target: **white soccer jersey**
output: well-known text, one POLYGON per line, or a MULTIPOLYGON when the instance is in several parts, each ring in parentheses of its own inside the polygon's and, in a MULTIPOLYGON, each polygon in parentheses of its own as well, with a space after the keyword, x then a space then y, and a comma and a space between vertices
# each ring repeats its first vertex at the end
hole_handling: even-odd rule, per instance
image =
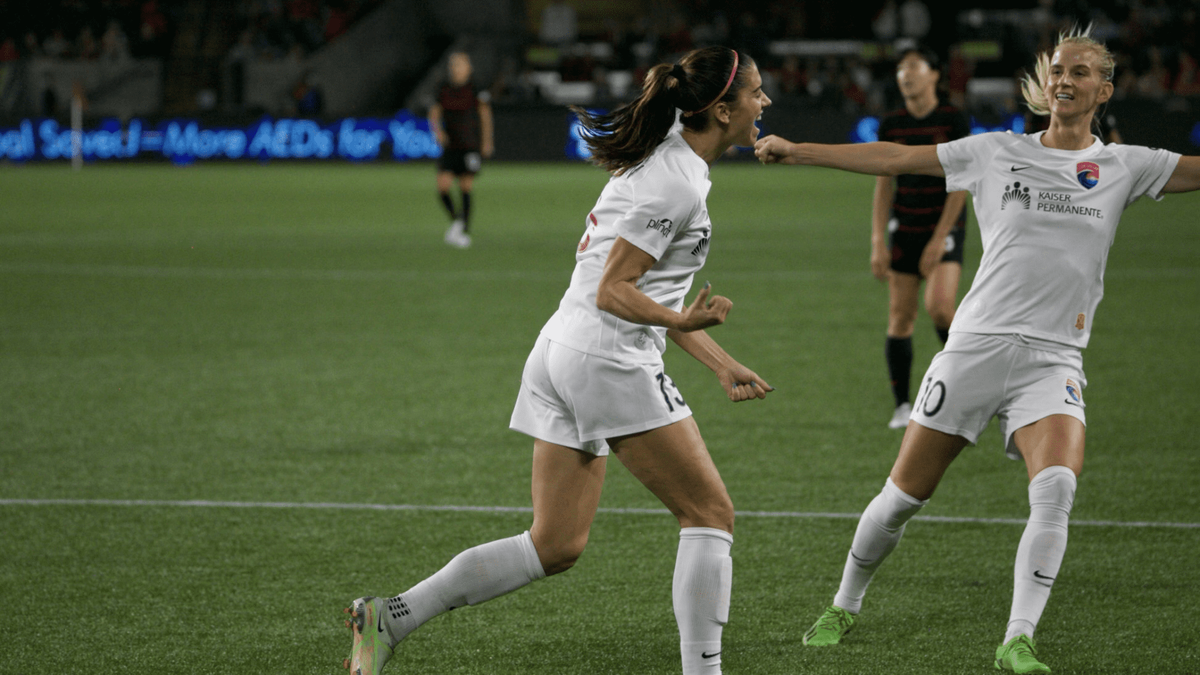
POLYGON ((597 289, 609 253, 618 235, 654 257, 658 262, 638 281, 638 288, 654 301, 670 309, 681 311, 695 274, 705 263, 712 228, 705 202, 709 189, 708 166, 679 135, 678 125, 642 164, 610 179, 586 220, 585 231, 578 245, 577 262, 570 285, 556 312, 542 329, 542 334, 554 341, 582 352, 629 362, 651 362, 660 360, 665 347, 666 328, 632 323, 596 308, 597 289))
POLYGON ((1158 200, 1181 155, 1159 149, 1103 143, 1097 138, 1087 150, 1071 151, 1048 148, 1041 144, 1042 132, 1028 136, 996 131, 937 145, 938 156, 945 172, 947 192, 966 190, 972 194, 982 237, 983 255, 979 270, 952 323, 951 332, 991 334, 1018 334, 1082 348, 1087 346, 1095 311, 1103 295, 1103 277, 1107 256, 1124 209, 1145 194, 1158 200))

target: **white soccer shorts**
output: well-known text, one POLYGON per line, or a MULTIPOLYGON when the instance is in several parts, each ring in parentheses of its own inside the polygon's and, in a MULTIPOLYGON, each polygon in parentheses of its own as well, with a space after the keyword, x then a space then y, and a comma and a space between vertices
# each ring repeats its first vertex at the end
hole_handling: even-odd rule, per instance
POLYGON ((988 335, 952 332, 946 346, 931 362, 914 403, 911 419, 925 427, 967 438, 973 445, 993 417, 998 418, 1006 452, 1011 459, 1021 459, 1012 436, 1016 430, 1054 414, 1068 414, 1086 424, 1082 391, 1086 384, 1080 350, 1013 335, 988 335))
POLYGON ((691 412, 672 380, 666 375, 661 360, 655 363, 626 363, 584 353, 554 342, 540 335, 525 364, 520 390, 510 422, 510 428, 542 440, 601 456, 609 454, 608 438, 642 432, 668 425, 691 416, 691 412))

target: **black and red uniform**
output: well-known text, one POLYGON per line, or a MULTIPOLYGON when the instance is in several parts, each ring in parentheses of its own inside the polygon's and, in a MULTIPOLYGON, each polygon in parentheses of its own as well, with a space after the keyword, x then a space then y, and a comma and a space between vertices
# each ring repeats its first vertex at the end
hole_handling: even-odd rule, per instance
POLYGON ((448 83, 443 85, 438 94, 437 101, 442 110, 442 126, 448 138, 443 154, 439 161, 439 170, 452 172, 457 175, 473 175, 481 169, 481 125, 479 113, 479 104, 488 102, 489 97, 487 92, 478 92, 470 82, 456 86, 448 83))
MULTIPOLYGON (((947 196, 944 177, 904 174, 896 177, 896 187, 888 226, 891 255, 891 269, 899 272, 918 275, 920 258, 942 214, 947 196)), ((940 104, 928 116, 918 119, 911 115, 905 107, 885 116, 880 123, 879 140, 908 145, 933 145, 951 141, 970 135, 969 123, 961 111, 949 104, 940 104)), ((966 209, 964 209, 947 238, 943 262, 952 261, 962 263, 965 238, 966 209)))

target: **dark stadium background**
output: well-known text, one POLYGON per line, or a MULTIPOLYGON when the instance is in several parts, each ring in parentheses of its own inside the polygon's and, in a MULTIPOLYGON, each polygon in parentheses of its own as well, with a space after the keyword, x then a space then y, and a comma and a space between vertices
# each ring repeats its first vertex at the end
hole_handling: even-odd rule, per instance
MULTIPOLYGON (((1047 47, 1059 30, 1088 22, 1117 55, 1116 93, 1109 108, 1126 142, 1185 151, 1199 147, 1200 57, 1195 4, 1184 0, 1138 2, 1063 0, 957 3, 953 10, 921 0, 720 2, 705 0, 442 0, 2 0, 0 14, 0 156, 15 161, 44 159, 42 122, 52 118, 60 135, 69 129, 72 98, 83 100, 83 128, 128 135, 130 121, 166 136, 168 119, 178 121, 177 143, 191 121, 196 131, 251 128, 263 119, 306 119, 330 130, 347 117, 383 121, 359 123, 358 129, 379 131, 384 157, 424 157, 423 151, 388 153, 396 138, 383 131, 398 114, 420 127, 442 74, 447 51, 462 48, 474 57, 476 85, 492 92, 496 112, 497 160, 564 160, 569 139, 567 103, 609 108, 633 96, 647 68, 695 47, 721 43, 746 51, 758 60, 775 107, 764 121, 765 131, 830 143, 850 140, 860 121, 899 106, 892 70, 897 51, 919 40, 943 56, 945 95, 968 111, 979 129, 1024 128, 1016 78, 1032 65, 1033 52, 1047 47)), ((162 159, 162 138, 151 136, 135 157, 162 159)), ((374 159, 375 155, 339 148, 325 156, 374 159)), ((289 157, 318 157, 315 145, 289 157)), ((290 156, 260 152, 259 158, 290 156)))

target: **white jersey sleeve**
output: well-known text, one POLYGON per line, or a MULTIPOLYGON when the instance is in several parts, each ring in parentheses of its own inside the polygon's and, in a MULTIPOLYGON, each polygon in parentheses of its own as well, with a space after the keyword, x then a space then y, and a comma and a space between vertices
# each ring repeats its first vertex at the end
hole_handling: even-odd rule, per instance
POLYGON ((680 174, 660 170, 655 166, 646 170, 638 169, 629 177, 629 184, 632 207, 617 219, 614 225, 617 235, 633 244, 653 257, 656 261, 661 259, 680 228, 690 221, 702 200, 695 187, 680 174))
POLYGON ((977 192, 994 156, 1002 146, 1003 134, 995 133, 979 134, 936 145, 937 153, 945 174, 947 192, 964 191, 977 192))
POLYGON ((1143 196, 1148 196, 1160 202, 1163 196, 1162 191, 1176 168, 1181 155, 1161 149, 1138 146, 1119 145, 1113 148, 1118 158, 1133 177, 1133 183, 1127 206, 1143 196))

